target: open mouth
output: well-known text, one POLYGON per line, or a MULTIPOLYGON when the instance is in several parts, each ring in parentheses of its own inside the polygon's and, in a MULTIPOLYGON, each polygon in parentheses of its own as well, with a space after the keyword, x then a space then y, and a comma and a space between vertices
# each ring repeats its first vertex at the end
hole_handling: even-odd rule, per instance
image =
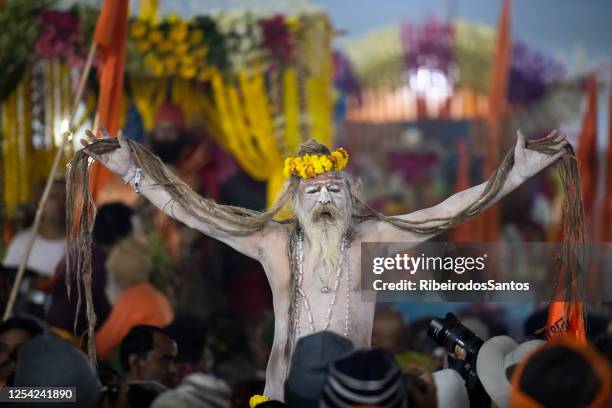
POLYGON ((319 218, 327 221, 331 220, 335 219, 334 218, 333 214, 329 211, 322 211, 319 217, 319 218))
POLYGON ((322 208, 315 212, 313 219, 316 221, 332 222, 336 219, 336 215, 334 210, 333 209, 327 208, 322 208))

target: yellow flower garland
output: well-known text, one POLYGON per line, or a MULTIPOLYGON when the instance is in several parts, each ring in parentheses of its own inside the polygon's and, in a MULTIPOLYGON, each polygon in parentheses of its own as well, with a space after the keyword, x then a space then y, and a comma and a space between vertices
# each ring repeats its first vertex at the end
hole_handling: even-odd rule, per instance
POLYGON ((269 399, 267 396, 263 395, 255 395, 250 398, 249 403, 250 408, 254 408, 258 405, 264 402, 269 401, 269 399))
POLYGON ((285 164, 283 172, 285 177, 294 176, 298 176, 304 179, 312 178, 318 175, 326 173, 333 170, 340 171, 344 169, 348 163, 349 155, 343 148, 339 148, 329 155, 306 155, 302 157, 290 157, 285 160, 285 164))

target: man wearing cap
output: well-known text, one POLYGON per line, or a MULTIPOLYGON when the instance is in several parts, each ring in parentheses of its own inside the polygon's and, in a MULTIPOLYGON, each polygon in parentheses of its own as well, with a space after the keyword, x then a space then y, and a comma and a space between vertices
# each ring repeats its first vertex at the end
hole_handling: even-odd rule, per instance
POLYGON ((478 376, 485 390, 493 402, 500 408, 506 408, 510 406, 510 393, 511 389, 510 380, 512 372, 516 367, 520 363, 532 352, 545 344, 543 340, 532 340, 519 344, 515 340, 508 336, 496 336, 486 341, 481 347, 478 353, 476 367, 478 376))

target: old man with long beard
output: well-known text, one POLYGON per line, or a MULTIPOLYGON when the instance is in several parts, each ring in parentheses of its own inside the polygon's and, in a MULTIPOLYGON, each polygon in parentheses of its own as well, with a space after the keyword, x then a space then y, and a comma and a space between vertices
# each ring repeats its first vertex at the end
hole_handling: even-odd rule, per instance
POLYGON ((552 135, 548 137, 555 150, 555 154, 544 154, 528 149, 520 132, 514 152, 514 163, 494 195, 467 212, 487 194, 485 183, 460 192, 434 207, 395 217, 389 217, 372 210, 361 197, 352 178, 342 171, 348 162, 348 154, 342 149, 331 152, 328 148, 314 141, 303 144, 296 156, 286 159, 285 171, 289 178, 286 188, 274 206, 263 213, 219 204, 197 195, 170 173, 157 158, 143 152, 138 146, 118 135, 119 149, 99 155, 90 147, 85 152, 108 167, 164 212, 189 226, 225 243, 262 264, 272 290, 275 318, 275 330, 273 346, 267 369, 265 394, 270 398, 283 400, 283 386, 294 344, 301 336, 327 329, 349 338, 357 347, 370 347, 375 303, 360 300, 360 242, 421 242, 455 225, 466 217, 482 210, 513 190, 528 178, 545 168, 564 154, 565 137, 552 135), (285 205, 291 205, 296 216, 285 222, 275 220, 285 205))

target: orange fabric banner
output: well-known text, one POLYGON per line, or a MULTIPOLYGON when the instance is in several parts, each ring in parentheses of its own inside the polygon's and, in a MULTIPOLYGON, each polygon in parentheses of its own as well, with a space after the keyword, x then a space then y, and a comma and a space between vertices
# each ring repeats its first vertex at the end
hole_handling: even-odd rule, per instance
MULTIPOLYGON (((581 179, 583 197, 587 214, 595 215, 593 211, 597 194, 597 177, 598 169, 597 146, 597 85, 595 76, 590 76, 587 80, 587 107, 580 136, 577 152, 578 163, 581 179)), ((554 300, 549 306, 547 324, 547 334, 549 338, 566 333, 580 341, 586 342, 585 311, 583 303, 579 301, 562 302, 558 300, 565 298, 564 291, 572 289, 573 294, 577 292, 577 271, 568 271, 563 264, 560 270, 554 300), (575 277, 569 284, 566 273, 572 273, 575 277), (568 289, 568 284, 574 285, 568 289)), ((589 285, 598 282, 598 271, 593 269, 594 263, 588 272, 589 285)))
MULTIPOLYGON (((510 0, 504 0, 499 19, 494 58, 491 70, 489 94, 489 136, 486 148, 485 169, 484 178, 490 177, 499 164, 500 160, 501 137, 502 131, 501 123, 506 110, 509 63, 510 59, 510 0)), ((499 241, 501 224, 500 219, 500 207, 496 203, 483 214, 485 227, 483 241, 499 241)))
MULTIPOLYGON (((128 15, 128 0, 105 0, 101 9, 93 39, 98 48, 98 52, 102 62, 98 72, 100 91, 98 103, 98 114, 100 126, 106 128, 111 135, 115 135, 119 129, 120 117, 121 98, 123 91, 123 87, 128 15)), ((96 161, 92 168, 90 180, 90 187, 94 199, 111 177, 111 173, 96 161)))
POLYGON ((577 301, 571 302, 554 301, 549 305, 546 333, 548 339, 561 335, 566 334, 586 344, 586 330, 584 318, 584 306, 582 302, 577 301))
POLYGON ((584 117, 579 139, 577 153, 578 163, 580 172, 585 211, 588 214, 593 212, 597 195, 597 182, 599 165, 598 161, 597 146, 597 83, 595 75, 591 75, 587 80, 586 86, 587 102, 587 109, 584 117))

